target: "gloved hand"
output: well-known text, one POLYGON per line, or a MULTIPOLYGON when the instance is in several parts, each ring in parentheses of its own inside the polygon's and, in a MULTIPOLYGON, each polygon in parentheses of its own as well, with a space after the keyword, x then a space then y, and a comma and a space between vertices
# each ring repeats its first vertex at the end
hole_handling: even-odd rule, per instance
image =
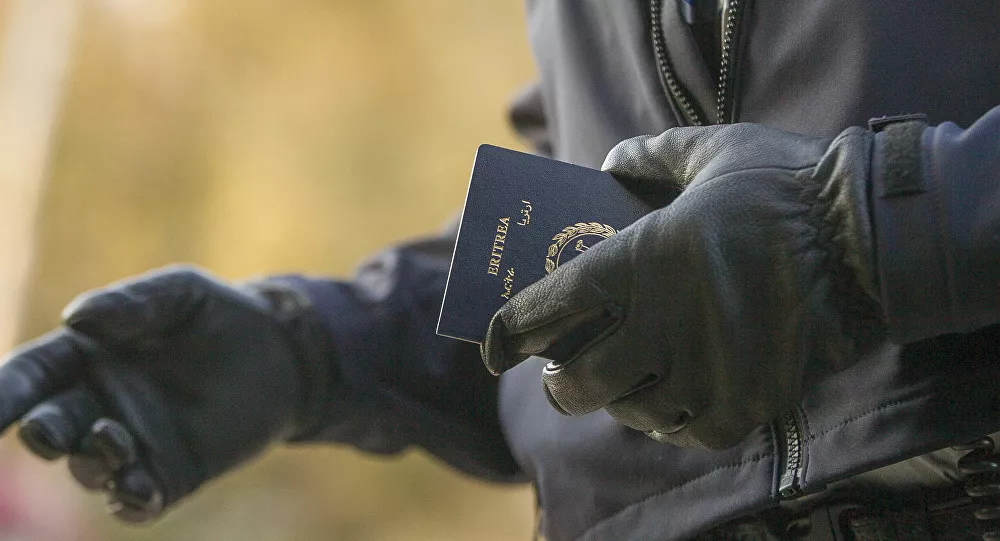
POLYGON ((232 287, 194 268, 172 267, 80 296, 64 312, 65 326, 17 350, 0 369, 0 430, 21 419, 20 437, 30 450, 48 460, 68 454, 71 473, 86 488, 106 491, 112 511, 123 520, 136 522, 149 520, 214 477, 255 456, 273 442, 308 434, 317 422, 333 368, 325 332, 312 322, 307 298, 275 280, 232 287))
POLYGON ((603 168, 624 181, 663 184, 684 190, 670 205, 655 211, 515 295, 493 318, 481 352, 489 370, 500 374, 533 354, 552 359, 542 372, 543 387, 552 405, 565 414, 581 415, 603 408, 620 422, 671 444, 715 448, 733 446, 753 429, 799 404, 806 380, 850 366, 881 332, 867 192, 873 134, 859 128, 847 130, 834 140, 808 138, 749 124, 672 129, 656 137, 640 137, 621 142, 608 156, 603 168))

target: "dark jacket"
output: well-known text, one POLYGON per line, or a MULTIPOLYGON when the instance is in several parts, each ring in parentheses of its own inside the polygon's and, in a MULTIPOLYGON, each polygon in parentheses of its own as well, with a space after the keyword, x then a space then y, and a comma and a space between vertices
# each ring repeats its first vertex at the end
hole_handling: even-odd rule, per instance
MULTIPOLYGON (((388 250, 363 266, 352 282, 300 278, 329 322, 338 347, 342 372, 328 427, 319 437, 376 452, 394 452, 411 445, 421 446, 458 468, 487 479, 535 482, 542 512, 542 530, 548 539, 673 539, 687 537, 710 526, 777 505, 781 499, 820 489, 832 481, 1000 430, 999 327, 986 326, 964 334, 949 334, 901 346, 888 342, 858 364, 810 388, 794 421, 761 427, 737 447, 717 453, 662 445, 613 421, 604 411, 569 419, 551 409, 539 384, 540 363, 526 362, 497 380, 488 375, 474 346, 433 335, 453 242, 445 236, 388 250), (800 443, 801 454, 790 457, 790 437, 800 443)), ((614 145, 625 138, 698 122, 756 122, 803 134, 831 137, 874 116, 925 112, 931 125, 951 121, 966 127, 1000 103, 1000 4, 993 0, 916 1, 860 0, 781 2, 777 0, 734 0, 732 47, 725 58, 720 110, 715 72, 670 0, 662 6, 648 0, 537 0, 528 4, 529 27, 541 83, 521 98, 512 116, 517 126, 542 151, 562 160, 596 168, 614 145)), ((923 142, 948 167, 984 185, 1000 180, 1000 123, 994 117, 966 136, 956 127, 946 140, 923 142)), ((995 234, 999 227, 995 207, 982 223, 995 234)), ((920 269, 903 269, 899 274, 920 277, 920 269)), ((880 253, 893 254, 893 247, 880 246, 880 253)), ((977 328, 999 319, 976 321, 977 328)))

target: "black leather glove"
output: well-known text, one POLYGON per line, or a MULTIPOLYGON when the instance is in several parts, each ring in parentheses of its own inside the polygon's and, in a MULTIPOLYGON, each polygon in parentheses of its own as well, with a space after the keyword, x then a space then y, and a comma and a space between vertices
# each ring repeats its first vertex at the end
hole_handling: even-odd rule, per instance
POLYGON ((859 128, 847 130, 833 141, 798 136, 751 124, 673 129, 657 137, 639 137, 622 142, 609 155, 603 167, 622 181, 663 184, 684 190, 669 206, 653 212, 516 295, 494 316, 481 352, 489 369, 497 374, 536 354, 552 360, 541 374, 545 390, 556 409, 575 416, 604 408, 617 420, 660 441, 679 445, 722 448, 734 445, 754 428, 798 404, 808 379, 850 366, 884 329, 880 317, 867 194, 873 134, 859 128))
POLYGON ((113 513, 126 521, 150 520, 207 481, 262 452, 271 442, 305 436, 315 429, 334 368, 326 331, 313 321, 307 298, 276 279, 232 287, 194 268, 171 267, 80 296, 64 312, 65 327, 22 347, 0 369, 0 430, 21 418, 20 437, 30 450, 48 460, 68 454, 70 471, 83 486, 107 492, 113 513))

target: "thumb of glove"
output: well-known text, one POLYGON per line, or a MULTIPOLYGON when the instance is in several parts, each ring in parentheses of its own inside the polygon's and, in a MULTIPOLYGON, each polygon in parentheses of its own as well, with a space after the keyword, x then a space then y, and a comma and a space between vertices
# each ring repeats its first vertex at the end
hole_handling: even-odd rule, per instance
POLYGON ((555 365, 571 361, 581 352, 614 330, 623 319, 630 277, 628 266, 620 264, 618 255, 629 253, 627 229, 601 242, 537 282, 525 288, 504 305, 493 317, 481 348, 482 357, 488 369, 496 375, 512 368, 531 356, 538 355, 552 360, 555 365))
POLYGON ((830 139, 805 137, 753 124, 733 124, 702 127, 673 128, 655 136, 639 136, 622 141, 608 153, 602 168, 628 186, 638 186, 633 191, 658 189, 678 192, 702 181, 730 173, 753 168, 776 167, 794 169, 814 166, 830 144, 830 139))

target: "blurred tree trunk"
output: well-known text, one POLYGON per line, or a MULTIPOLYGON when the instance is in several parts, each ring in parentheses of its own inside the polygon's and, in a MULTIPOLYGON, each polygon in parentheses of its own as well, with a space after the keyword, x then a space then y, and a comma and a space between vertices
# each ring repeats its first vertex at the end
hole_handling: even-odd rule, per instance
MULTIPOLYGON (((36 213, 50 159, 53 133, 56 124, 68 68, 73 54, 73 37, 78 18, 78 0, 8 0, 0 19, 4 23, 0 55, 0 352, 9 349, 16 340, 33 253, 36 213)), ((53 480, 54 470, 40 468, 40 463, 9 447, 4 449, 0 474, 0 504, 5 510, 0 527, 0 537, 65 541, 85 539, 87 534, 81 530, 78 508, 71 493, 56 488, 66 482, 53 480)))
POLYGON ((33 231, 36 213, 50 155, 52 136, 57 117, 66 75, 72 54, 72 40, 78 17, 78 0, 10 0, 6 5, 5 22, 0 63, 0 255, 0 333, 0 348, 7 350, 15 341, 28 273, 33 256, 33 231))

